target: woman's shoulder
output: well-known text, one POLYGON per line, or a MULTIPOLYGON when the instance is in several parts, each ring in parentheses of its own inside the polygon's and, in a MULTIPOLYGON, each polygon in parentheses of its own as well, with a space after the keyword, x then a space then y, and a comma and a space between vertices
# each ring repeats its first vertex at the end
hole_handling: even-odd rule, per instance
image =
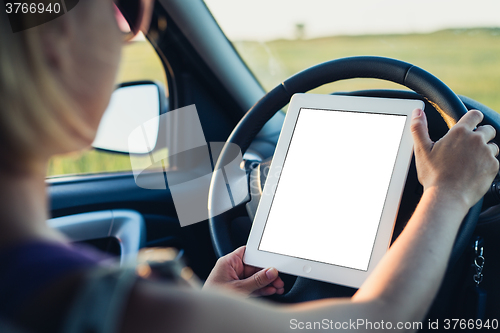
MULTIPOLYGON (((63 261, 68 264, 74 265, 94 264, 109 258, 100 252, 88 246, 77 244, 38 240, 27 241, 6 247, 0 248, 0 260, 3 262, 9 262, 17 269, 29 269, 37 266, 51 264, 63 261)), ((63 269, 62 265, 53 265, 63 269)), ((3 271, 6 267, 1 267, 3 271)))
POLYGON ((47 326, 46 331, 50 331, 59 325, 61 315, 71 302, 80 284, 85 271, 98 266, 108 258, 99 252, 86 246, 75 245, 43 241, 30 241, 9 246, 0 250, 0 297, 0 316, 28 328, 37 327, 37 331, 44 331, 39 325, 47 326))

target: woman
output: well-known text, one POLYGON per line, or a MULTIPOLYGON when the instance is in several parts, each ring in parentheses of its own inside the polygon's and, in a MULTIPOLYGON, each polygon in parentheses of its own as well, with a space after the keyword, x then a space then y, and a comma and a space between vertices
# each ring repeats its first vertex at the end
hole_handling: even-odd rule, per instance
MULTIPOLYGON (((46 165, 50 156, 84 148, 92 143, 101 117, 110 99, 122 45, 122 34, 114 17, 114 6, 111 0, 83 0, 70 12, 50 22, 21 33, 12 33, 5 13, 0 13, 0 135, 1 139, 0 188, 0 262, 5 263, 0 273, 0 318, 28 330, 55 332, 62 328, 66 313, 87 272, 98 267, 99 256, 88 251, 72 248, 64 237, 46 226, 48 214, 45 184, 46 165)), ((292 322, 315 322, 327 318, 335 322, 347 322, 361 318, 373 322, 415 322, 423 319, 440 285, 459 225, 469 209, 485 194, 498 170, 498 146, 489 142, 496 134, 491 126, 478 126, 484 116, 478 111, 470 111, 439 142, 432 142, 428 136, 426 116, 421 110, 414 110, 412 126, 418 175, 424 189, 421 200, 407 226, 373 273, 351 299, 331 299, 280 307, 267 303, 235 297, 233 293, 221 293, 218 289, 232 290, 245 295, 283 293, 283 284, 275 269, 260 270, 243 265, 243 247, 218 261, 205 285, 204 291, 185 289, 150 281, 137 279, 124 298, 117 329, 121 332, 271 332, 289 331, 292 322)), ((146 27, 150 12, 145 9, 136 26, 146 27)))

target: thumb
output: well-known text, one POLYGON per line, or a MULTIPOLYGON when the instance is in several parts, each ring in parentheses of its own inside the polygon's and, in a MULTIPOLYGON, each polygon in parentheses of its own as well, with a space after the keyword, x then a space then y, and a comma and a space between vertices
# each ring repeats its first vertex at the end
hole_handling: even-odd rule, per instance
POLYGON ((249 293, 249 294, 266 286, 273 282, 278 276, 278 271, 274 268, 267 268, 269 269, 264 269, 247 278, 240 281, 240 285, 239 287, 249 293))
POLYGON ((425 113, 420 109, 415 109, 412 114, 411 126, 411 130, 414 141, 415 151, 423 151, 428 152, 431 150, 433 143, 429 136, 427 123, 427 119, 425 113))

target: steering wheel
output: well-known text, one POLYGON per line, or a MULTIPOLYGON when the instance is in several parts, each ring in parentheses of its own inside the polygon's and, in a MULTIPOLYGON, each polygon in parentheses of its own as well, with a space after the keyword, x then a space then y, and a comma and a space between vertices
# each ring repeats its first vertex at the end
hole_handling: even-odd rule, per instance
MULTIPOLYGON (((424 70, 411 64, 394 59, 379 57, 364 56, 345 58, 329 61, 309 68, 289 78, 269 92, 250 109, 233 130, 221 152, 215 170, 227 164, 235 157, 230 152, 230 146, 235 144, 239 146, 244 154, 257 134, 271 117, 289 102, 293 94, 306 92, 327 83, 354 78, 373 78, 385 80, 401 84, 419 94, 439 112, 449 129, 468 111, 462 101, 452 90, 436 77, 424 70)), ((232 243, 230 227, 230 219, 227 213, 209 218, 209 229, 215 253, 219 257, 226 255, 235 249, 232 243)), ((472 208, 464 219, 460 228, 451 254, 450 263, 456 262, 468 244, 476 226, 482 206, 482 199, 472 208)), ((226 184, 216 177, 222 177, 221 173, 213 173, 209 194, 209 210, 214 211, 219 204, 220 191, 228 191, 219 184, 226 184)), ((280 298, 282 302, 304 301, 303 292, 310 284, 308 279, 299 277, 289 294, 280 298)), ((485 117, 483 122, 492 125, 500 134, 500 116, 494 112, 484 112, 485 117)), ((307 300, 317 298, 327 297, 328 293, 322 292, 321 295, 307 297, 307 300)), ((417 174, 414 168, 410 168, 410 172, 417 174)), ((406 197, 403 194, 402 206, 406 197)))

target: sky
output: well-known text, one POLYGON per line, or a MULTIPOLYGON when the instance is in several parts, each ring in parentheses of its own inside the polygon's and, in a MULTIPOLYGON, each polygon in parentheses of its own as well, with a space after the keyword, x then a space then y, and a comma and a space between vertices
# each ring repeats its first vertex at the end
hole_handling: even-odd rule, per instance
POLYGON ((449 28, 490 27, 500 27, 500 0, 422 0, 416 1, 400 0, 237 0, 204 0, 223 30, 230 40, 257 40, 264 41, 282 38, 295 38, 296 24, 301 23, 305 25, 305 38, 311 38, 336 35, 378 34, 395 33, 424 33, 449 28))

